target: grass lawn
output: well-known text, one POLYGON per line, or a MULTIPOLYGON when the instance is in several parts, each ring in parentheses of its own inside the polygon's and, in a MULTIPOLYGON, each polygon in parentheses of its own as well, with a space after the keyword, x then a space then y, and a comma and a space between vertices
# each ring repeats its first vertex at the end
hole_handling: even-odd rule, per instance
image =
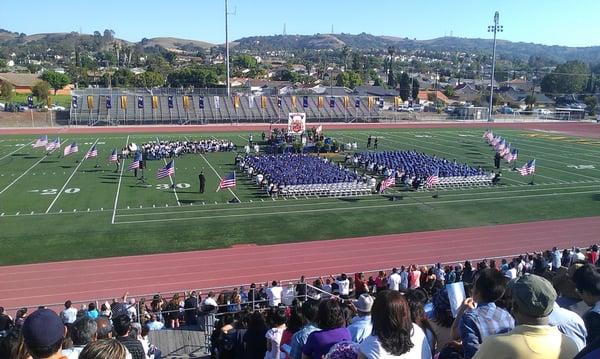
MULTIPOLYGON (((532 180, 504 168, 501 184, 495 187, 439 190, 439 198, 433 198, 434 191, 408 191, 396 186, 392 191, 402 195, 402 200, 390 201, 388 197, 377 195, 353 198, 294 198, 271 200, 238 171, 238 186, 232 191, 215 191, 220 177, 234 169, 234 153, 211 153, 204 155, 187 155, 176 159, 175 190, 170 189, 170 179, 155 180, 155 174, 164 161, 148 161, 147 186, 138 182, 128 170, 115 173, 114 166, 105 162, 112 148, 120 148, 129 142, 141 143, 157 139, 156 135, 140 134, 73 135, 62 139, 64 144, 74 141, 79 142, 80 152, 65 158, 29 147, 35 136, 0 136, 0 265, 224 247, 242 243, 262 244, 314 240, 552 219, 591 216, 600 214, 600 141, 536 132, 496 130, 519 150, 518 166, 535 157, 538 165, 534 185, 527 184, 532 180), (98 145, 99 160, 81 160, 93 143, 98 145), (198 193, 198 174, 202 169, 207 177, 206 194, 198 193), (235 194, 242 201, 238 204, 227 203, 235 194)), ((481 137, 483 131, 474 129, 396 129, 392 130, 372 130, 330 131, 325 134, 344 142, 356 141, 363 149, 369 134, 380 137, 379 150, 412 149, 491 170, 493 151, 481 137)), ((159 135, 164 140, 214 138, 231 139, 241 147, 246 141, 247 133, 190 133, 159 135)))

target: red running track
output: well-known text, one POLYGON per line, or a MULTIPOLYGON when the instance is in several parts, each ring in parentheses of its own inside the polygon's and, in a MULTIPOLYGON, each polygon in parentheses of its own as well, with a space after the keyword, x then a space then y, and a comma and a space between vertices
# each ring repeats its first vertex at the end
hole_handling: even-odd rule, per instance
POLYGON ((298 278, 302 274, 308 277, 345 272, 369 271, 403 265, 431 263, 435 262, 452 263, 463 260, 508 256, 558 247, 587 246, 598 241, 600 230, 600 217, 546 221, 401 234, 261 246, 244 246, 213 250, 60 262, 0 267, 0 305, 8 308, 44 304, 62 303, 67 299, 74 301, 117 297, 128 290, 131 296, 221 286, 232 286, 245 283, 298 278))

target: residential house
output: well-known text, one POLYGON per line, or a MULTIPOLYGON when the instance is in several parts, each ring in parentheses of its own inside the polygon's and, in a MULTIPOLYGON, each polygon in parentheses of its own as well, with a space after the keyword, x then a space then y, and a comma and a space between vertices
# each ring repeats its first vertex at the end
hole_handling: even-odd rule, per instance
MULTIPOLYGON (((0 82, 6 82, 12 85, 16 93, 31 93, 34 85, 41 80, 37 74, 19 73, 0 73, 0 82)), ((57 94, 70 94, 70 92, 73 87, 72 85, 68 85, 63 88, 57 91, 57 94)))

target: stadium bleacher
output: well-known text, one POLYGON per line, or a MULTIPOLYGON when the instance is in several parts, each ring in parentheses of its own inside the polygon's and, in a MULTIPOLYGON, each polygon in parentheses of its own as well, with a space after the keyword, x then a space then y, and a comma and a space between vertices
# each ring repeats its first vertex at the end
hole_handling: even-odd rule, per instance
POLYGON ((305 112, 309 122, 349 122, 357 120, 378 121, 381 117, 380 108, 376 106, 369 107, 369 98, 350 96, 348 100, 348 107, 345 107, 343 97, 335 97, 334 107, 330 107, 331 96, 307 96, 307 107, 303 107, 303 96, 296 96, 295 107, 290 96, 281 96, 281 107, 277 105, 279 96, 266 96, 263 104, 262 96, 239 95, 239 107, 235 107, 234 96, 229 97, 218 94, 206 94, 194 92, 184 93, 169 89, 158 89, 150 95, 146 89, 76 89, 71 94, 77 97, 77 108, 71 108, 70 112, 72 124, 104 125, 167 124, 175 123, 180 124, 259 122, 275 123, 287 120, 288 112, 305 112), (190 96, 189 108, 185 109, 183 103, 183 96, 190 96), (122 108, 121 99, 122 95, 127 98, 127 108, 122 108), (173 109, 168 108, 168 96, 173 96, 173 109), (152 96, 157 96, 157 108, 152 108, 152 96), (106 95, 111 98, 111 109, 106 107, 106 95), (199 100, 200 96, 204 96, 204 108, 200 109, 199 100), (143 98, 143 108, 138 108, 138 97, 143 98), (215 96, 220 98, 218 109, 215 103, 215 96), (88 97, 94 101, 90 109, 88 105, 88 97), (359 99, 359 107, 355 107, 355 99, 359 99), (323 106, 319 106, 319 98, 322 98, 323 106))
MULTIPOLYGON (((556 248, 533 254, 526 254, 511 258, 486 259, 473 262, 402 266, 373 272, 322 276, 291 281, 275 281, 265 284, 248 284, 224 288, 210 288, 182 293, 162 293, 134 298, 100 299, 76 303, 66 302, 59 315, 25 309, 0 309, 0 358, 16 358, 17 343, 25 335, 25 347, 34 345, 30 325, 35 321, 61 320, 69 328, 67 337, 73 337, 62 345, 63 355, 92 344, 91 339, 83 343, 77 333, 83 327, 79 322, 96 320, 99 333, 106 320, 131 322, 134 329, 130 339, 161 344, 161 349, 151 345, 144 347, 148 355, 158 355, 160 349, 166 357, 178 350, 181 355, 181 345, 203 345, 204 353, 216 358, 246 357, 251 354, 249 347, 259 346, 263 358, 267 349, 265 335, 270 328, 278 327, 272 321, 279 310, 287 326, 280 327, 288 334, 273 341, 279 351, 289 351, 294 334, 303 332, 307 325, 325 326, 324 313, 316 309, 333 299, 343 318, 336 330, 348 331, 348 339, 337 339, 323 348, 327 358, 334 357, 337 343, 342 342, 362 352, 371 332, 371 325, 362 325, 357 333, 356 326, 364 315, 378 316, 382 300, 391 300, 395 291, 403 293, 411 312, 404 320, 412 321, 414 330, 423 332, 421 340, 411 335, 412 346, 423 350, 414 358, 466 358, 491 349, 484 339, 495 332, 481 333, 475 338, 462 335, 462 331, 470 330, 469 323, 460 319, 466 315, 487 321, 496 328, 504 326, 500 314, 507 315, 509 336, 527 331, 527 323, 516 323, 507 309, 518 304, 531 312, 543 309, 543 322, 537 324, 551 340, 544 347, 544 353, 556 353, 556 358, 573 357, 591 359, 598 355, 600 332, 592 325, 598 314, 587 309, 595 289, 600 285, 600 274, 597 269, 599 254, 597 244, 582 250, 576 248, 560 250, 556 248), (453 305, 454 289, 457 285, 464 289, 466 296, 474 294, 483 307, 489 305, 481 300, 490 295, 498 295, 495 310, 500 312, 491 317, 475 309, 461 310, 456 320, 452 313, 460 302, 453 305), (255 326, 243 324, 258 319, 263 323, 260 335, 252 336, 255 326), (483 276, 487 285, 495 284, 494 291, 481 292, 478 282, 483 276), (460 321, 456 328, 462 343, 452 340, 451 329, 454 321, 460 321), (302 318, 306 306, 313 306, 313 318, 302 318), (520 294, 532 290, 538 300, 520 294), (139 327, 151 332, 151 336, 141 336, 139 327), (229 331, 238 335, 238 340, 227 336, 229 331), (193 332, 203 332, 203 338, 194 336, 193 332), (506 295, 510 286, 513 295, 506 295), (558 339, 564 344, 553 345, 558 339), (170 348, 172 343, 177 343, 177 348, 170 348)), ((306 353, 308 336, 304 336, 296 348, 306 353)), ((102 328, 102 338, 108 334, 102 328)))

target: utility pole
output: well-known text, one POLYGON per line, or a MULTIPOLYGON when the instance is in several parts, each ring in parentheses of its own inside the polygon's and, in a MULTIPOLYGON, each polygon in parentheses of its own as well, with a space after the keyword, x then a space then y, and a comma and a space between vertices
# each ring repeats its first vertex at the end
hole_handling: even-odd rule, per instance
POLYGON ((493 32, 494 35, 493 40, 492 68, 491 72, 490 87, 489 110, 488 118, 488 122, 493 122, 492 114, 493 106, 493 99, 494 83, 496 55, 496 38, 497 32, 503 32, 503 26, 499 26, 499 13, 500 12, 496 11, 494 17, 494 25, 488 27, 488 32, 493 32))
POLYGON ((226 81, 227 91, 227 95, 229 98, 231 92, 230 85, 230 69, 229 52, 228 31, 228 0, 225 0, 225 35, 226 57, 226 74, 227 78, 226 81))

